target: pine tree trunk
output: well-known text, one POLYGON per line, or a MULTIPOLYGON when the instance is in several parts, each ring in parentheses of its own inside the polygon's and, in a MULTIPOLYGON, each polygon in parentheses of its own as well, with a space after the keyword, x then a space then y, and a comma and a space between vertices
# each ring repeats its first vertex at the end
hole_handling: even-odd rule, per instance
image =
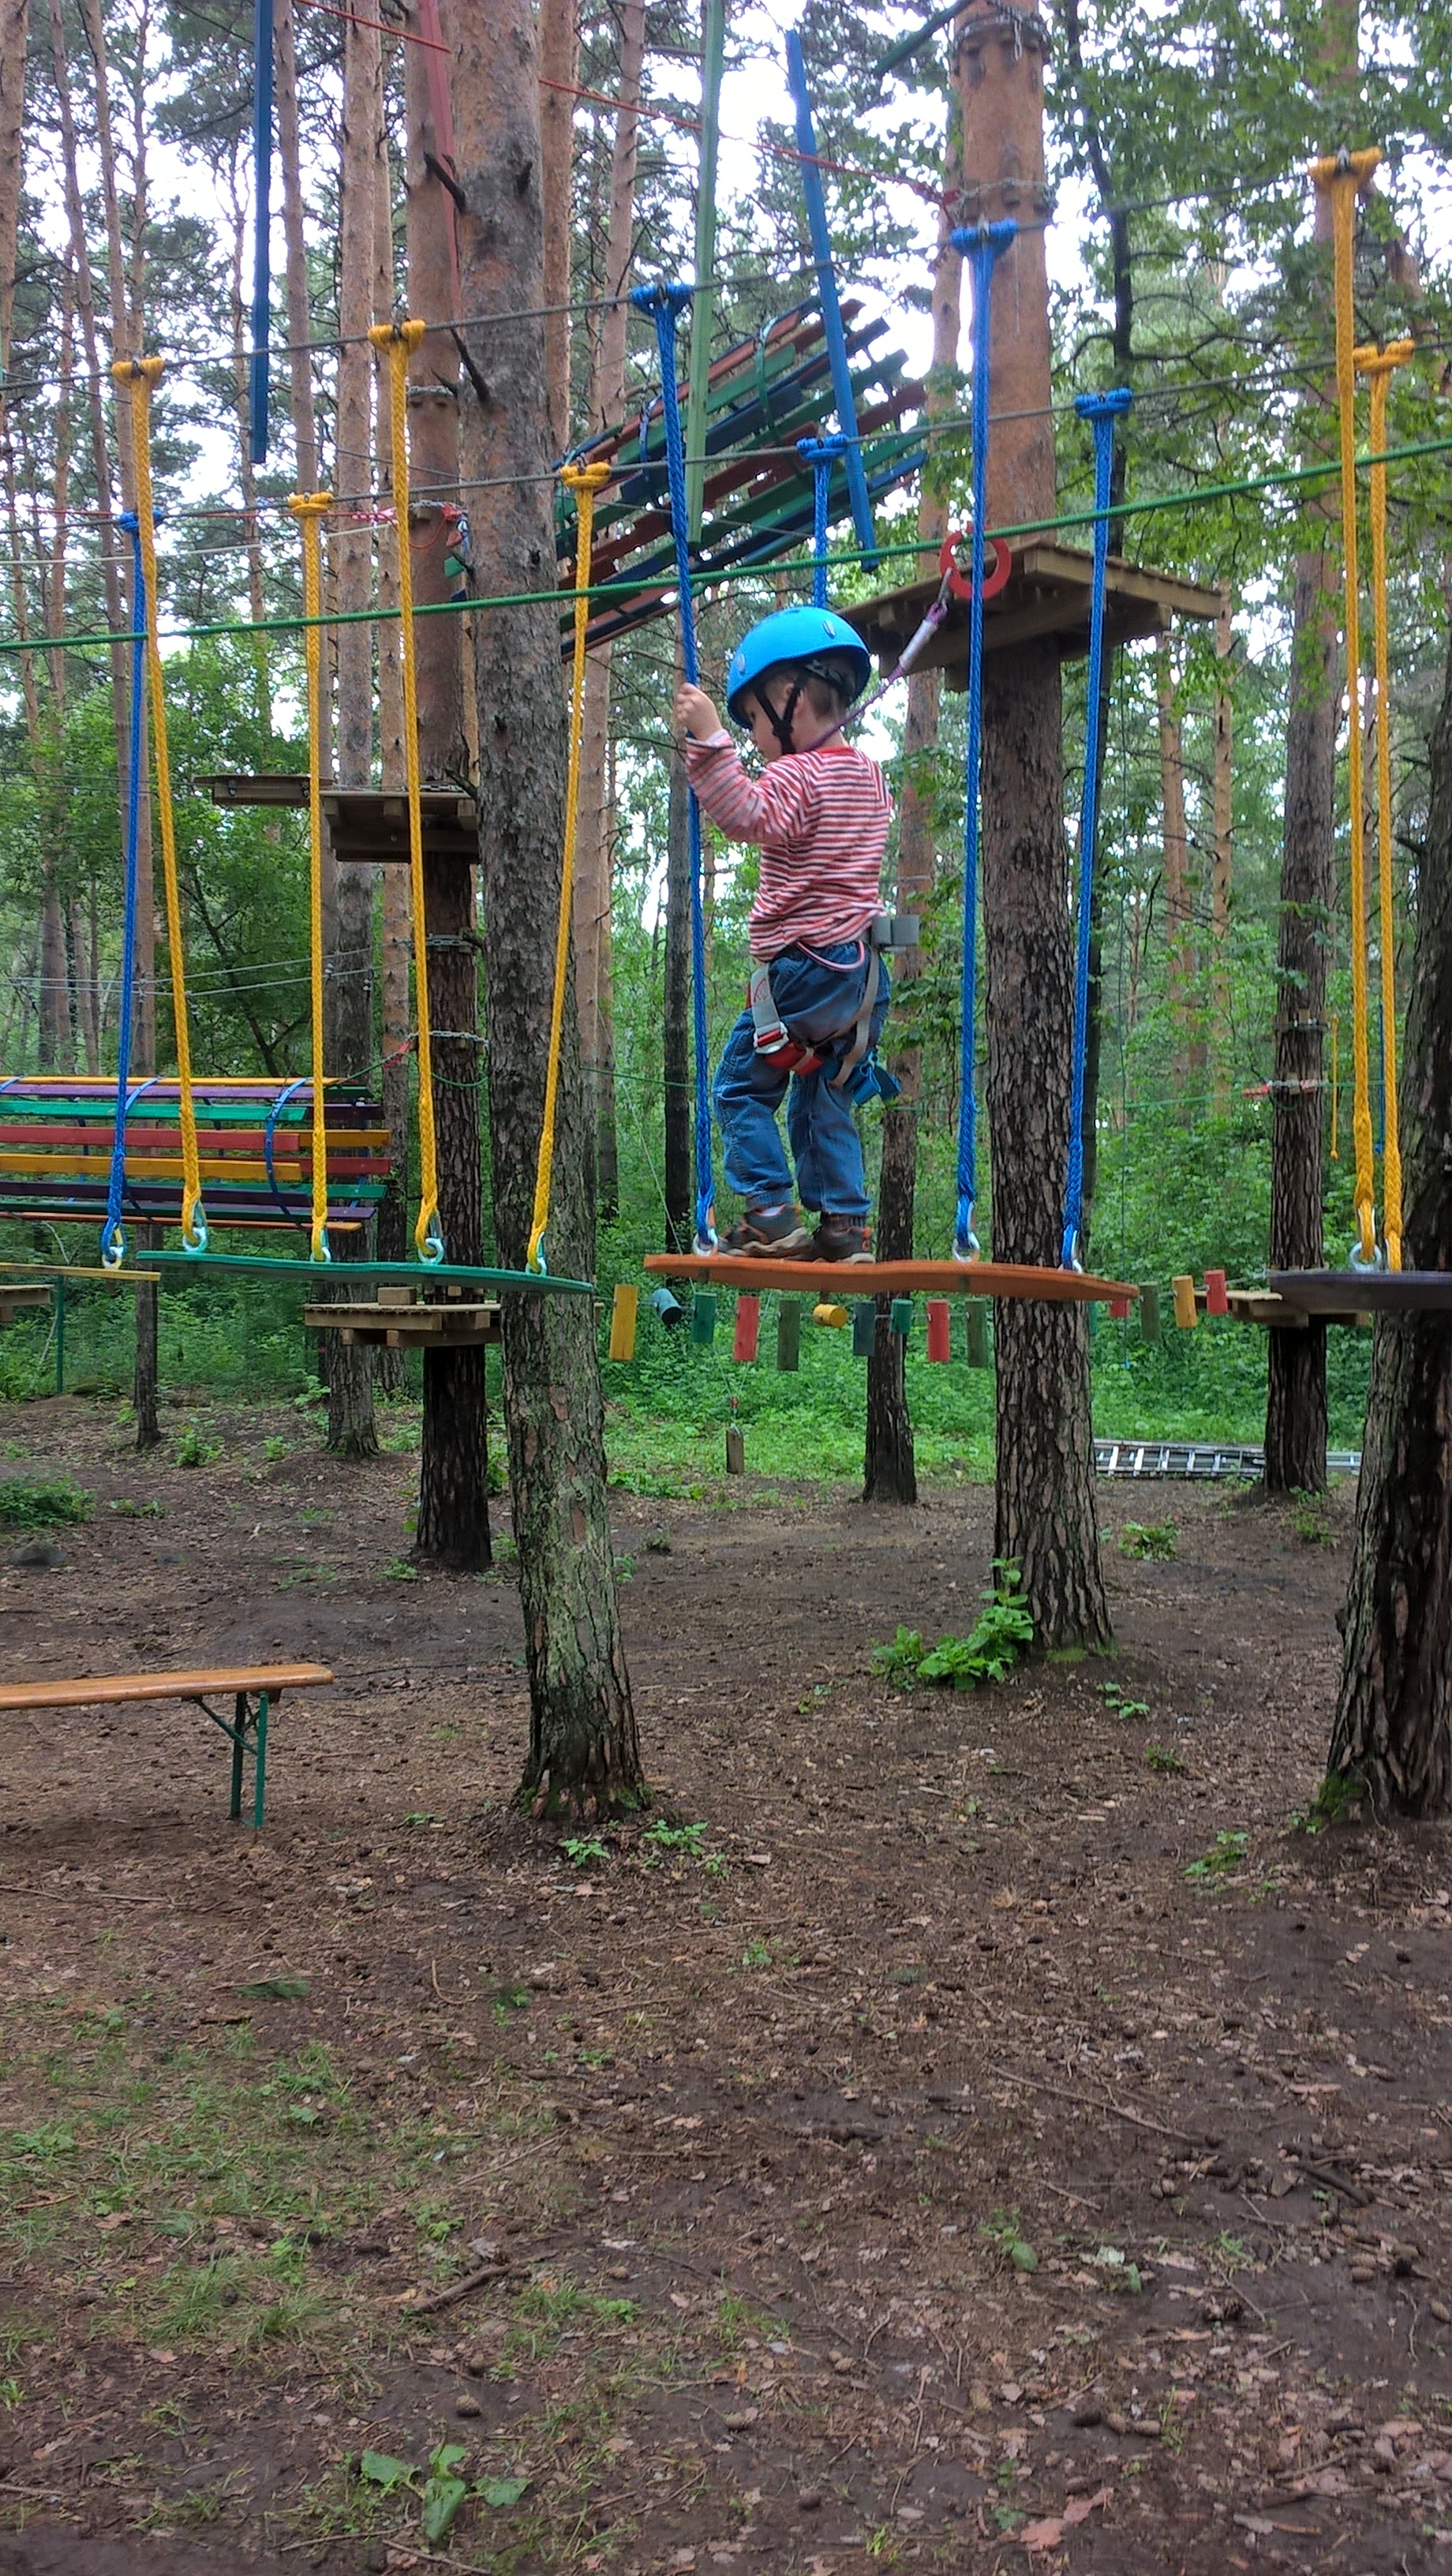
MULTIPOLYGON (((366 334, 372 318, 377 159, 382 137, 381 43, 375 25, 349 18, 344 33, 344 85, 340 153, 339 327, 335 483, 341 514, 335 556, 337 604, 341 617, 372 606, 373 562, 371 519, 371 367, 366 334)), ((325 1061, 332 1076, 366 1080, 373 1053, 373 915, 379 870, 349 862, 335 866, 334 942, 326 991, 325 1061)), ((369 625, 341 623, 336 632, 338 688, 337 776, 341 787, 366 788, 372 783, 373 638, 369 625)), ((341 1456, 370 1457, 379 1454, 373 1404, 373 1350, 329 1332, 320 1338, 329 1399, 327 1449, 341 1456)))
MULTIPOLYGON (((408 872, 392 864, 382 870, 380 992, 383 1109, 390 1140, 388 1186, 376 1219, 376 1249, 383 1260, 408 1258, 410 1103, 410 934, 408 872)), ((380 785, 399 792, 405 784, 400 638, 397 617, 382 616, 376 638, 380 785)), ((379 140, 374 211, 373 323, 389 319, 395 304, 393 183, 386 126, 379 140)), ((380 367, 375 382, 374 486, 382 512, 391 489, 387 376, 380 367)), ((398 608, 396 559, 391 538, 385 532, 376 546, 377 597, 381 611, 398 608)), ((397 1396, 408 1382, 404 1353, 385 1349, 375 1354, 375 1386, 397 1396)))
MULTIPOLYGON (((133 1393, 137 1451, 144 1452, 159 1444, 161 1436, 159 1420, 159 1288, 154 1282, 142 1282, 136 1287, 133 1393)), ((135 1232, 136 1255, 143 1267, 148 1253, 158 1248, 162 1237, 162 1228, 140 1223, 135 1232)))
MULTIPOLYGON (((1068 1122, 1072 1019, 1072 945, 1062 813, 1061 680, 1053 643, 1006 650, 988 660, 984 686, 983 903, 987 960, 988 1102, 993 1158, 993 1253, 999 1261, 1056 1268, 1060 1256, 1068 1122)), ((1039 1649, 1108 1643, 1111 1631, 1098 1550, 1086 1312, 1082 1306, 1003 1299, 995 1306, 997 1456, 995 1557, 1016 1562, 1039 1649)))
POLYGON ((571 316, 569 312, 572 232, 572 188, 575 98, 570 91, 578 76, 578 0, 539 0, 537 13, 544 220, 543 304, 549 440, 553 457, 562 458, 570 443, 571 316))
POLYGON ((1216 631, 1217 681, 1214 703, 1213 778, 1213 842, 1211 896, 1214 1031, 1213 1048, 1217 1113, 1229 1114, 1233 1043, 1232 1002, 1226 946, 1230 924, 1233 877, 1233 700, 1231 684, 1234 646, 1230 591, 1225 589, 1216 631))
MULTIPOLYGON (((579 1296, 525 1294, 504 1299, 503 1379, 531 1705, 531 1744, 520 1795, 549 1812, 582 1815, 637 1801, 644 1794, 638 1743, 620 1634, 606 1490, 598 1348, 592 1304, 579 1296)), ((547 605, 480 620, 476 649, 479 712, 481 844, 490 963, 487 996, 494 1213, 501 1261, 519 1267, 527 1250, 545 1076, 556 926, 560 900, 566 734, 556 617, 547 605)), ((454 71, 458 165, 468 204, 459 226, 465 312, 531 315, 544 301, 537 72, 531 0, 496 0, 490 11, 459 16, 454 71)), ((463 400, 465 472, 475 491, 475 582, 485 596, 554 561, 542 328, 527 317, 468 333, 472 363, 463 400)), ((588 1253, 589 1231, 577 1022, 571 997, 565 1012, 550 1238, 552 1262, 564 1273, 588 1253)))
POLYGON ((1193 963, 1191 941, 1192 916, 1181 723, 1175 701, 1174 678, 1168 644, 1162 644, 1155 656, 1161 777, 1163 870, 1169 1005, 1175 1028, 1175 1071, 1181 1083, 1188 1081, 1191 1057, 1189 1030, 1193 963))
MULTIPOLYGON (((472 871, 466 861, 429 854, 425 856, 426 950, 415 947, 416 991, 426 973, 433 1048, 440 1226, 450 1262, 478 1262, 483 1258, 479 1047, 472 1041, 477 1025, 477 960, 472 871)), ((425 1350, 423 1427, 416 1554, 451 1568, 472 1572, 490 1563, 485 1353, 478 1350, 425 1350)), ((410 552, 415 602, 421 607, 447 599, 451 584, 443 569, 450 529, 443 508, 457 497, 459 478, 458 356, 448 332, 428 333, 410 365, 410 552)), ((453 207, 430 165, 442 159, 426 62, 418 47, 409 47, 405 71, 408 128, 407 191, 410 301, 423 316, 447 311, 451 287, 453 207)), ((415 634, 420 759, 425 785, 457 783, 468 775, 469 753, 463 725, 461 635, 457 616, 421 619, 415 634)))
MULTIPOLYGON (((1343 1620, 1344 1661, 1328 1769, 1362 1783, 1379 1816, 1442 1817, 1452 1812, 1452 1311, 1379 1316, 1375 1333, 1352 1565, 1343 1620)), ((1418 875, 1416 939, 1406 1029, 1402 1099, 1405 1195, 1404 1259, 1409 1268, 1452 1271, 1452 805, 1452 656, 1449 652, 1443 699, 1432 741, 1430 804, 1426 850, 1418 875)))
POLYGON ((689 1252, 694 1238, 694 1195, 692 1177, 693 1056, 691 1042, 691 964, 688 819, 688 793, 683 760, 674 748, 671 754, 668 813, 663 996, 663 1033, 665 1249, 689 1252))

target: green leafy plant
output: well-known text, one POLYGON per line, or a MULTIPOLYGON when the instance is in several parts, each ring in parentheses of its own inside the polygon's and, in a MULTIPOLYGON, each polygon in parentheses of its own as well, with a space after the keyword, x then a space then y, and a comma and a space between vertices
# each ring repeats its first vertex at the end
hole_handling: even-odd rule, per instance
POLYGON ((994 1564, 994 1583, 983 1595, 986 1606, 968 1637, 943 1636, 931 1650, 925 1650, 920 1633, 900 1625, 892 1643, 873 1647, 872 1666, 899 1687, 910 1688, 919 1682, 938 1683, 959 1688, 1003 1680, 1034 1638, 1032 1618, 1017 1595, 1021 1578, 1017 1566, 999 1559, 994 1564))
POLYGON ((121 1518, 135 1519, 165 1516, 165 1505, 155 1498, 140 1504, 125 1498, 111 1501, 108 1507, 111 1513, 121 1518))
POLYGON ((92 1514, 92 1497, 67 1481, 37 1481, 13 1479, 0 1484, 0 1526, 22 1529, 33 1529, 85 1522, 92 1514))
POLYGON ((1149 1716, 1150 1710, 1148 1702, 1127 1697, 1118 1683, 1111 1681, 1100 1685, 1100 1693, 1110 1714, 1128 1720, 1136 1720, 1149 1716))
POLYGON ((264 1460, 275 1464, 290 1454, 290 1443, 285 1439, 277 1435, 271 1435, 264 1440, 262 1453, 264 1460))
POLYGON ((1334 1544, 1334 1534, 1329 1523, 1325 1496, 1297 1490, 1292 1496, 1292 1526, 1298 1539, 1304 1544, 1318 1546, 1334 1544))
POLYGON ((385 1578, 400 1582, 414 1582, 418 1580, 418 1569, 408 1561, 398 1557, 392 1557, 385 1565, 383 1570, 385 1578))
POLYGON ((1246 1832, 1221 1830, 1212 1849, 1185 1867, 1183 1875, 1187 1880, 1213 1883, 1227 1878, 1239 1868, 1248 1851, 1249 1837, 1246 1832))
POLYGON ((1110 2244, 1103 2244, 1086 2258, 1087 2263, 1099 2272, 1104 2286, 1118 2292, 1137 2297, 1142 2293, 1143 2281, 1139 2268, 1122 2250, 1110 2244))
POLYGON ((1173 1776, 1185 1773, 1187 1769, 1186 1761, 1171 1748, 1151 1742, 1146 1745, 1144 1757, 1147 1766, 1156 1773, 1173 1776))
POLYGON ((1023 2234, 1018 2211, 996 2208, 991 2219, 980 2224, 978 2232, 998 2254, 1020 2273, 1031 2274, 1038 2270, 1038 2256, 1023 2234))
POLYGON ((1345 1821, 1366 1796, 1366 1784, 1358 1773, 1326 1773, 1308 1806, 1293 1811, 1290 1820, 1291 1830, 1313 1835, 1345 1821))
POLYGON ((709 1828, 704 1821, 674 1826, 663 1820, 656 1820, 642 1833, 641 1842, 648 1865, 656 1865, 660 1859, 672 1855, 694 1860, 705 1860, 704 1839, 709 1828))
POLYGON ((431 2453, 426 2473, 395 2456, 366 2450, 359 2461, 359 2476, 385 2496, 406 2492, 420 2500, 420 2535, 430 2546, 448 2537, 462 2503, 472 2494, 493 2510, 507 2509, 518 2503, 528 2487, 528 2477, 484 2475, 471 2484, 458 2473, 468 2451, 465 2445, 441 2441, 431 2453))
POLYGON ((560 1847, 564 1857, 574 1869, 582 1870, 595 1864, 608 1862, 609 1855, 606 1844, 597 1836, 563 1838, 560 1847))
POLYGON ((292 1398, 293 1408, 302 1411, 311 1411, 328 1402, 328 1388, 316 1375, 308 1373, 302 1391, 292 1398))
POLYGON ((1147 1525, 1130 1522, 1123 1525, 1118 1538, 1118 1546, 1121 1553, 1132 1559, 1164 1561, 1174 1560, 1178 1551, 1178 1526, 1171 1522, 1147 1525))
POLYGON ((196 1424, 190 1424, 184 1430, 176 1445, 175 1460, 179 1467, 193 1469, 205 1466, 222 1454, 221 1443, 209 1442, 196 1424))

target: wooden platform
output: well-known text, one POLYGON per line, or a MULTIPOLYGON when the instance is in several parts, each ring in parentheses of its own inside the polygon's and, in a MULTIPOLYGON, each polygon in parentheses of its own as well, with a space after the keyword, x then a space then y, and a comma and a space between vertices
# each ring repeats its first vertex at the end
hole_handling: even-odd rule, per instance
MULTIPOLYGON (((321 806, 333 857, 341 863, 409 864, 408 798, 396 790, 346 789, 324 784, 321 806)), ((476 861, 478 857, 477 810, 472 796, 457 789, 425 789, 421 796, 424 856, 476 861)), ((196 780, 219 807, 307 808, 310 781, 305 773, 218 774, 196 780)))
POLYGON ((819 1301, 830 1292, 836 1299, 888 1295, 962 1295, 1056 1302, 1090 1303, 1137 1299, 1138 1286, 1062 1270, 979 1262, 911 1261, 853 1264, 765 1259, 751 1256, 654 1254, 646 1256, 642 1265, 649 1274, 750 1291, 774 1290, 801 1293, 819 1301))
POLYGON ((0 1325, 11 1323, 17 1308, 26 1307, 48 1306, 53 1294, 49 1280, 25 1283, 0 1282, 0 1325))
MULTIPOLYGON (((1252 1290, 1227 1288, 1226 1295, 1228 1317, 1232 1320, 1272 1329, 1290 1330, 1305 1329, 1309 1326, 1309 1312, 1269 1290, 1252 1290)), ((1369 1325, 1372 1320, 1369 1311, 1327 1311, 1323 1318, 1326 1322, 1349 1326, 1369 1325)), ((1195 1298, 1197 1310, 1207 1312, 1207 1291, 1197 1287, 1195 1298)))
MULTIPOLYGON (((1054 637, 1063 659, 1088 653, 1092 554, 1048 539, 1031 538, 1013 554, 1012 571, 1004 590, 984 604, 984 650, 986 655, 1041 637, 1054 637)), ((1222 603, 1219 591, 1111 555, 1108 565, 1104 640, 1109 647, 1167 630, 1176 616, 1209 622, 1219 617, 1222 603)), ((839 610, 876 655, 884 675, 891 669, 938 593, 937 569, 909 586, 839 610)), ((946 618, 919 657, 918 670, 940 668, 950 689, 966 689, 969 603, 954 598, 946 618)))
POLYGON ((422 1291, 410 1285, 380 1288, 375 1301, 306 1304, 302 1315, 306 1327, 337 1332, 344 1346, 439 1349, 473 1348, 500 1340, 500 1307, 497 1301, 466 1300, 459 1289, 450 1289, 425 1301, 422 1291))
POLYGON ((1404 1313, 1452 1310, 1452 1271, 1319 1271, 1270 1272, 1269 1289, 1302 1311, 1331 1319, 1353 1311, 1361 1313, 1404 1313))

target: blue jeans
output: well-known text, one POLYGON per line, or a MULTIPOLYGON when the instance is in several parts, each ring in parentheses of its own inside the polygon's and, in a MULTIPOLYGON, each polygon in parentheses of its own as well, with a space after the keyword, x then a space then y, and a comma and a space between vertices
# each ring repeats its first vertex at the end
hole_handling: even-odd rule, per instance
MULTIPOLYGON (((861 1147, 851 1098, 831 1084, 848 1051, 872 959, 860 942, 822 948, 816 957, 797 947, 772 960, 771 981, 777 1012, 794 1039, 822 1050, 821 1068, 803 1077, 781 1069, 777 1060, 754 1049, 755 1026, 750 1010, 743 1012, 729 1036, 715 1077, 714 1102, 723 1140, 726 1181, 750 1208, 775 1205, 792 1198, 792 1182, 776 1118, 790 1086, 787 1125, 800 1199, 806 1208, 861 1222, 868 1214, 861 1147)), ((890 997, 885 966, 879 957, 879 987, 871 1018, 871 1042, 875 1044, 887 1014, 890 997)))

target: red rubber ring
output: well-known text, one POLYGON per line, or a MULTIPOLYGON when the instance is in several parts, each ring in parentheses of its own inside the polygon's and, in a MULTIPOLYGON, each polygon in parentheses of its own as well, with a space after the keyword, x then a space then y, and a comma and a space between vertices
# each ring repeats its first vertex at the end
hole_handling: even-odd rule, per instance
MULTIPOLYGON (((950 532, 943 545, 938 560, 939 575, 947 575, 951 595, 962 600, 970 600, 972 592, 971 577, 960 568, 959 553, 970 544, 970 532, 950 532)), ((986 567, 982 595, 985 600, 998 595, 1006 585, 1012 569, 1012 555, 1007 543, 987 538, 985 542, 986 567)))

